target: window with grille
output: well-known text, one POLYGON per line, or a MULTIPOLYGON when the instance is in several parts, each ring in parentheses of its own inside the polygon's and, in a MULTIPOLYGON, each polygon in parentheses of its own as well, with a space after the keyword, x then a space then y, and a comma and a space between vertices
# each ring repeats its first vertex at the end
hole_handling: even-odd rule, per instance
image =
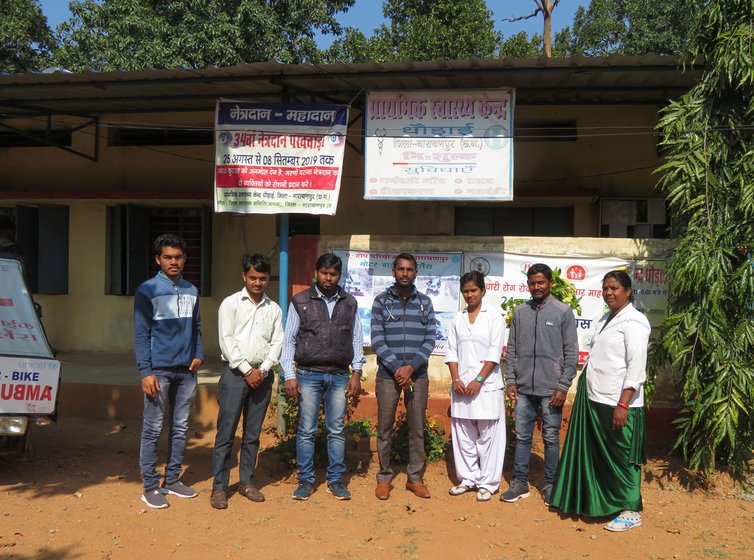
POLYGON ((181 236, 186 243, 186 262, 182 277, 196 286, 201 297, 209 296, 211 291, 211 224, 212 210, 206 207, 194 208, 155 208, 132 205, 122 205, 110 208, 109 223, 109 249, 110 264, 109 293, 115 295, 132 295, 140 284, 158 272, 159 268, 152 254, 152 242, 160 235, 170 233, 181 236))
POLYGON ((462 236, 527 236, 566 237, 572 236, 574 227, 572 207, 542 208, 464 206, 455 208, 455 235, 462 236))
POLYGON ((13 207, 0 208, 0 253, 6 253, 20 257, 24 270, 24 277, 29 291, 35 294, 59 295, 68 293, 69 254, 69 206, 43 206, 18 205, 13 207))
POLYGON ((600 236, 618 238, 668 238, 670 219, 669 209, 665 199, 659 198, 639 198, 635 199, 601 199, 600 204, 600 236))

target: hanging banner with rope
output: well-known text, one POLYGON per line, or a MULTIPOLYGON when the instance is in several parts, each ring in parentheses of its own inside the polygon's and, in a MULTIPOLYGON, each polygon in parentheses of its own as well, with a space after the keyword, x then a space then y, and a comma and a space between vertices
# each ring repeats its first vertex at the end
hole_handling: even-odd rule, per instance
POLYGON ((343 105, 319 105, 263 104, 229 101, 217 101, 215 130, 216 150, 215 175, 215 212, 222 212, 274 214, 278 213, 335 214, 339 195, 348 118, 348 107, 343 105))
POLYGON ((513 199, 513 135, 514 89, 497 89, 492 90, 418 91, 403 92, 399 91, 370 92, 367 98, 365 172, 365 199, 380 200, 396 200, 400 199, 504 201, 513 199))

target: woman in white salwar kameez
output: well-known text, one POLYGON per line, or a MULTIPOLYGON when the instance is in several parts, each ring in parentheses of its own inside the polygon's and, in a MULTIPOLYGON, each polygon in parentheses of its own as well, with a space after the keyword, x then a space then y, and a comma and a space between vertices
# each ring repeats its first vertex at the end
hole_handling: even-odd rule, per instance
POLYGON ((451 425, 455 468, 459 484, 450 488, 449 493, 455 496, 477 489, 477 501, 488 501, 498 489, 501 481, 506 443, 506 430, 504 400, 504 382, 500 370, 500 364, 504 335, 504 320, 501 310, 482 303, 485 292, 484 275, 479 272, 473 271, 463 275, 460 282, 462 294, 467 306, 464 310, 456 314, 449 332, 447 352, 445 361, 449 368, 452 380, 451 401, 451 425))

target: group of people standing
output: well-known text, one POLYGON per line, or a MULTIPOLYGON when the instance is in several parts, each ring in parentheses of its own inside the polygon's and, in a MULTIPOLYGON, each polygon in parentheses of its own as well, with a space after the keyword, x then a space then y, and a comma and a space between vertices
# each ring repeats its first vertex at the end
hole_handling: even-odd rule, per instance
MULTIPOLYGON (((527 272, 531 300, 515 309, 509 331, 505 379, 500 366, 506 328, 501 310, 486 304, 484 277, 479 271, 463 274, 459 284, 467 307, 456 315, 449 332, 446 359, 451 378, 451 420, 454 460, 458 482, 448 491, 455 496, 474 490, 478 501, 487 501, 500 489, 506 445, 505 396, 515 405, 516 444, 513 479, 500 499, 510 503, 529 496, 528 471, 535 417, 541 415, 545 454, 544 484, 541 493, 546 504, 565 512, 597 517, 622 512, 605 527, 616 532, 641 525, 640 466, 644 461, 643 387, 649 324, 631 304, 630 276, 615 270, 603 279, 603 294, 610 311, 600 320, 590 356, 580 380, 563 454, 559 462, 559 432, 566 395, 576 374, 578 347, 573 311, 551 296, 552 273, 546 265, 536 264, 527 272)), ((318 257, 312 287, 292 297, 284 331, 281 308, 266 296, 271 270, 268 258, 257 254, 242 257, 242 289, 223 300, 218 315, 223 369, 217 392, 219 407, 213 462, 214 477, 210 503, 215 509, 227 509, 232 442, 242 416, 243 434, 239 466, 238 494, 258 503, 266 499, 253 480, 261 430, 273 387, 272 369, 281 363, 286 394, 300 403, 296 450, 298 484, 291 497, 307 501, 314 491, 314 449, 320 406, 324 405, 328 463, 325 489, 339 500, 352 498, 345 482, 345 415, 349 398, 358 399, 364 362, 362 328, 356 300, 339 285, 343 262, 330 252, 318 257)), ((134 306, 135 349, 145 397, 140 459, 144 488, 142 499, 150 508, 168 508, 167 494, 190 499, 198 493, 180 481, 189 413, 196 390, 196 372, 204 360, 197 289, 182 278, 186 245, 175 235, 162 235, 154 243, 154 257, 161 271, 137 289, 134 306), (169 419, 168 457, 163 481, 157 471, 157 443, 165 417, 169 419)), ((379 464, 375 497, 389 500, 396 474, 391 461, 395 416, 401 396, 406 408, 409 454, 405 488, 420 498, 431 498, 423 479, 425 465, 424 426, 429 388, 427 365, 436 341, 436 321, 431 299, 416 289, 417 263, 412 255, 402 252, 393 261, 394 284, 374 299, 370 323, 371 344, 379 365, 375 384, 378 407, 377 450, 379 464)))

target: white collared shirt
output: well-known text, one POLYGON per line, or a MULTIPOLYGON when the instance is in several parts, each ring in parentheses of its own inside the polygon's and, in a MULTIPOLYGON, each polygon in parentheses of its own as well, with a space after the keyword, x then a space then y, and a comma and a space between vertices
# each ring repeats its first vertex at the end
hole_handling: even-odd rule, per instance
POLYGON ((283 342, 282 313, 279 305, 264 295, 257 305, 249 295, 244 287, 243 289, 225 298, 218 311, 219 331, 219 341, 223 360, 229 362, 229 368, 238 369, 244 376, 252 369, 252 365, 259 364, 260 369, 270 371, 278 362, 283 342))
POLYGON ((617 405, 623 389, 634 388, 635 392, 629 404, 632 408, 644 406, 644 384, 646 380, 646 366, 648 342, 651 330, 650 324, 644 314, 629 303, 605 326, 609 313, 605 314, 599 321, 592 339, 590 353, 586 363, 588 396, 590 400, 613 406, 617 405))

